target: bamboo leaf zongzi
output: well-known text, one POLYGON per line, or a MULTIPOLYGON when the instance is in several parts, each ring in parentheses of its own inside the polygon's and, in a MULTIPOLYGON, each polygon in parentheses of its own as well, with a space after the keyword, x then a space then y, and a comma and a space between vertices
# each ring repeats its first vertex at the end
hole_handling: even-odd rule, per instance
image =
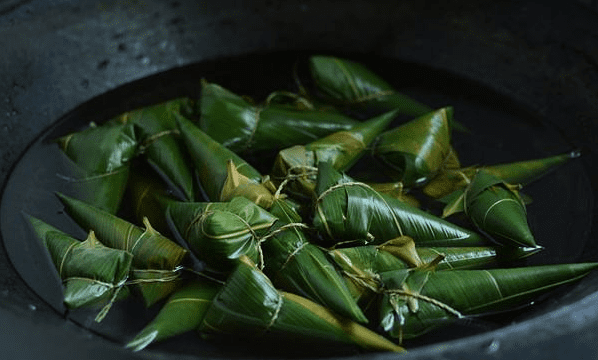
POLYGON ((318 176, 316 190, 317 197, 314 213, 314 225, 323 235, 328 243, 333 245, 340 241, 353 241, 377 244, 405 235, 412 237, 419 246, 481 246, 488 245, 488 241, 475 232, 458 226, 433 215, 375 191, 364 184, 355 181, 349 177, 334 170, 330 163, 320 162, 318 168, 318 176))
POLYGON ((357 123, 357 121, 339 113, 335 112, 306 109, 300 110, 286 106, 273 103, 257 106, 247 101, 243 98, 218 85, 204 81, 202 88, 200 107, 201 114, 200 127, 204 132, 224 146, 237 153, 248 151, 277 150, 299 144, 305 144, 334 132, 348 129, 357 123))
POLYGON ((252 263, 245 256, 240 262, 223 287, 215 297, 198 330, 206 337, 225 336, 242 336, 253 339, 265 338, 284 339, 292 339, 298 341, 353 344, 371 350, 401 352, 402 348, 372 331, 358 324, 337 315, 326 308, 300 296, 278 290, 274 287, 269 279, 252 263))
POLYGON ((318 56, 310 57, 309 62, 311 74, 318 88, 328 96, 338 101, 345 103, 387 111, 396 109, 402 113, 413 116, 419 116, 430 111, 429 107, 417 101, 399 93, 388 83, 372 71, 358 62, 329 56, 318 56))
MULTIPOLYGON (((440 326, 446 325, 457 319, 470 315, 478 315, 506 311, 528 304, 531 300, 554 289, 558 286, 576 281, 598 267, 598 263, 583 263, 579 264, 563 264, 504 269, 439 271, 430 273, 427 277, 425 284, 419 291, 413 291, 403 286, 407 280, 400 273, 399 284, 388 287, 386 294, 382 299, 381 318, 385 331, 392 337, 408 339, 418 336, 440 326), (408 308, 407 299, 418 299, 419 308, 415 311, 408 308)), ((387 281, 395 280, 395 274, 387 274, 387 281)))
POLYGON ((126 297, 129 293, 125 286, 132 264, 132 254, 127 251, 109 248, 100 243, 95 236, 92 230, 85 241, 80 241, 42 221, 29 215, 29 220, 37 234, 49 253, 64 286, 63 292, 65 305, 69 308, 92 307, 105 306, 95 320, 101 321, 114 301, 126 297))
POLYGON ((133 266, 139 270, 162 270, 171 274, 139 272, 141 279, 153 278, 157 281, 139 281, 138 288, 144 293, 146 302, 148 306, 169 295, 175 288, 173 281, 177 278, 177 269, 187 256, 187 251, 152 228, 148 221, 145 222, 145 229, 137 226, 116 216, 89 205, 81 201, 62 194, 57 194, 64 205, 68 214, 83 228, 87 230, 91 229, 96 233, 103 243, 112 248, 130 251, 133 255, 133 266), (171 280, 164 282, 164 277, 171 280))
POLYGON ((81 131, 69 134, 58 139, 58 143, 63 151, 74 162, 73 174, 67 176, 79 192, 79 196, 85 201, 97 207, 114 214, 119 208, 126 186, 129 170, 129 162, 137 154, 138 146, 138 141, 133 125, 115 119, 101 125, 93 125, 81 131))

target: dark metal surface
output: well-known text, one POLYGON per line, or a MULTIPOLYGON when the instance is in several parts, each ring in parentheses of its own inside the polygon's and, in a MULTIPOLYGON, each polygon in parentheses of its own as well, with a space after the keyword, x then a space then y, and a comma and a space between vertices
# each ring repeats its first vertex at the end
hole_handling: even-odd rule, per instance
MULTIPOLYGON (((595 189, 598 178, 598 15, 583 5, 540 2, 447 1, 440 5, 435 2, 398 1, 390 5, 385 2, 335 1, 238 2, 225 0, 215 2, 139 0, 123 1, 62 0, 52 1, 0 1, 0 145, 0 177, 3 185, 20 156, 40 133, 58 119, 84 102, 127 83, 156 73, 192 63, 251 53, 288 50, 370 55, 423 64, 478 82, 520 103, 522 107, 558 128, 563 138, 583 150, 582 162, 587 176, 595 189)), ((446 358, 527 359, 568 358, 577 353, 582 358, 598 358, 598 279, 593 277, 528 320, 498 330, 459 340, 419 348, 402 357, 408 359, 446 358)), ((0 319, 5 330, 0 330, 0 342, 12 358, 136 358, 175 358, 172 354, 149 351, 133 355, 116 344, 80 329, 62 318, 20 280, 4 249, 0 246, 0 319)), ((583 253, 577 261, 597 261, 598 253, 583 253)), ((598 226, 593 225, 588 240, 598 240, 598 226)), ((396 356, 381 354, 366 356, 372 359, 390 359, 396 356)), ((256 74, 256 79, 268 74, 256 74)))

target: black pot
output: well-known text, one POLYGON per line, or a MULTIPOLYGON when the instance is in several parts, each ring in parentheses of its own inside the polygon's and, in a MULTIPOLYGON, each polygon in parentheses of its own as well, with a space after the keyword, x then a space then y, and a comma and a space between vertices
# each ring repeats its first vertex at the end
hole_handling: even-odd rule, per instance
MULTIPOLYGON (((96 122, 123 111, 180 95, 194 95, 201 76, 259 98, 276 86, 294 85, 289 71, 294 61, 316 52, 355 58, 377 68, 404 92, 432 106, 454 105, 457 114, 483 133, 489 125, 497 128, 473 142, 464 140, 460 146, 477 150, 467 161, 508 161, 574 149, 582 150, 579 161, 529 190, 540 203, 531 219, 531 226, 548 252, 530 263, 598 261, 598 225, 594 217, 598 174, 598 58, 598 14, 584 3, 539 2, 449 1, 442 3, 423 1, 304 1, 214 2, 141 0, 124 2, 115 1, 67 0, 58 2, 9 0, 0 4, 0 139, 1 147, 0 168, 3 191, 0 228, 5 246, 0 249, 0 339, 5 357, 14 359, 49 358, 176 359, 280 357, 284 355, 245 345, 208 344, 191 335, 133 354, 109 333, 121 331, 116 323, 97 328, 78 318, 65 317, 48 276, 36 270, 45 268, 43 257, 19 238, 27 236, 19 223, 21 208, 14 209, 15 199, 32 204, 35 191, 27 187, 27 180, 40 174, 35 166, 24 170, 18 165, 41 133, 61 131, 92 120, 96 122), (25 179, 21 187, 13 187, 14 170, 25 179)), ((527 359, 598 357, 598 274, 592 273, 578 283, 550 294, 531 307, 478 324, 463 324, 414 344, 404 359, 448 358, 527 359)), ((323 351, 318 354, 338 358, 395 359, 395 354, 341 353, 323 351)), ((286 354, 294 358, 320 356, 315 353, 286 354)))

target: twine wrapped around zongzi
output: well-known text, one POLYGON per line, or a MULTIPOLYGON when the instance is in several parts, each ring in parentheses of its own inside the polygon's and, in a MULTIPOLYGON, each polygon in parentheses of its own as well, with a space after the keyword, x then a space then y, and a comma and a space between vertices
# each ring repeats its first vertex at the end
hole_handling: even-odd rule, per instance
POLYGON ((335 169, 342 171, 346 171, 364 154, 371 143, 388 125, 396 116, 396 111, 391 111, 354 126, 348 130, 339 131, 305 145, 297 145, 280 151, 275 160, 271 175, 272 179, 280 184, 287 179, 292 179, 291 183, 285 187, 286 191, 294 192, 306 197, 312 197, 315 186, 315 176, 312 170, 319 161, 327 161, 332 163, 335 169))
POLYGON ((538 247, 528 224, 525 204, 519 193, 520 186, 508 184, 485 170, 478 170, 469 184, 464 190, 459 190, 450 195, 453 200, 449 201, 444 210, 443 215, 448 216, 462 210, 477 227, 497 242, 517 246, 538 247))
POLYGON ((353 296, 364 308, 368 308, 374 300, 373 296, 381 292, 381 282, 378 274, 385 272, 416 267, 431 263, 440 256, 443 257, 436 266, 436 270, 473 269, 479 269, 506 263, 526 257, 539 252, 540 248, 500 247, 418 247, 414 249, 418 256, 411 255, 412 248, 407 240, 398 238, 379 245, 370 245, 345 248, 330 249, 328 253, 340 267, 353 296))
POLYGON ((487 246, 489 242, 476 233, 451 223, 424 211, 413 207, 393 198, 380 194, 363 183, 357 182, 349 177, 334 170, 330 163, 321 162, 318 167, 319 171, 316 189, 317 198, 314 211, 314 225, 322 234, 327 244, 334 245, 341 239, 345 242, 351 242, 381 244, 386 241, 405 235, 413 238, 419 246, 487 246))
POLYGON ((69 215, 84 229, 92 229, 104 244, 112 248, 124 250, 133 254, 133 264, 140 279, 154 278, 154 281, 139 281, 138 288, 142 293, 148 306, 169 295, 177 286, 178 268, 186 257, 188 252, 183 248, 153 229, 148 220, 144 220, 144 229, 118 217, 63 194, 57 194, 69 215), (146 272, 142 270, 163 270, 159 272, 150 271, 146 272), (173 279, 166 282, 165 279, 173 279))
POLYGON ((133 256, 130 252, 107 247, 98 241, 93 231, 90 231, 86 240, 80 241, 44 222, 31 216, 27 216, 34 230, 47 250, 63 284, 63 295, 65 305, 71 309, 83 307, 102 307, 101 312, 96 316, 96 321, 101 321, 111 307, 112 303, 129 295, 129 291, 126 286, 132 264, 133 256))
POLYGON ((598 263, 549 265, 505 269, 434 271, 426 270, 424 272, 416 270, 390 272, 381 274, 381 278, 385 285, 385 296, 381 298, 380 309, 380 323, 386 334, 399 339, 409 339, 423 334, 435 328, 447 325, 459 318, 471 315, 479 315, 507 311, 528 304, 539 295, 547 293, 558 286, 578 280, 598 267, 598 263), (417 307, 413 308, 408 302, 417 299, 417 307))
POLYGON ((241 257, 239 263, 213 301, 204 318, 199 330, 204 337, 241 336, 251 339, 267 338, 273 341, 284 339, 292 339, 296 342, 311 342, 331 344, 338 343, 354 344, 366 349, 400 352, 402 348, 372 331, 356 323, 341 317, 326 308, 298 295, 277 290, 266 276, 246 257, 241 257))
POLYGON ((189 244, 190 248, 199 259, 204 261, 211 268, 218 271, 229 272, 236 264, 239 257, 244 255, 263 266, 263 254, 261 248, 262 239, 276 222, 277 218, 259 206, 244 197, 236 197, 227 202, 211 202, 199 203, 173 202, 168 205, 166 212, 174 231, 189 244))
POLYGON ((318 303, 354 321, 363 323, 368 321, 349 292, 342 278, 322 249, 310 243, 306 232, 310 228, 302 222, 300 216, 283 200, 277 200, 270 211, 278 220, 266 237, 262 239, 265 265, 264 270, 277 288, 300 295, 318 303))

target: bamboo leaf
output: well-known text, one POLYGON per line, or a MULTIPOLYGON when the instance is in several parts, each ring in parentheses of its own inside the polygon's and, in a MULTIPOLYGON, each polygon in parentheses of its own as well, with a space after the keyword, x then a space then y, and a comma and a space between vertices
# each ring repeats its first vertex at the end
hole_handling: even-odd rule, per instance
POLYGON ((476 174, 471 183, 464 193, 464 211, 476 226, 499 242, 519 246, 533 247, 537 246, 528 224, 525 205, 514 188, 490 173, 480 170, 476 174))
POLYGON ((418 252, 416 251, 415 244, 412 237, 406 236, 401 236, 394 239, 392 239, 379 245, 378 244, 378 249, 389 253, 405 262, 409 267, 417 267, 423 265, 423 263, 419 256, 418 252))
POLYGON ((166 204, 170 201, 175 200, 172 193, 164 182, 147 166, 143 166, 138 163, 134 163, 131 169, 127 189, 130 196, 130 209, 138 223, 143 223, 143 219, 147 218, 154 228, 166 236, 168 236, 170 230, 166 222, 165 213, 166 204))
POLYGON ((327 239, 328 243, 337 243, 336 239, 355 240, 379 244, 397 237, 405 235, 412 237, 419 246, 480 246, 487 245, 487 241, 476 233, 453 224, 421 210, 379 193, 368 187, 364 183, 359 183, 333 169, 330 163, 320 163, 316 191, 318 198, 315 205, 314 225, 327 239))
POLYGON ((484 170, 503 180, 506 183, 526 185, 541 178, 572 159, 577 158, 582 155, 578 150, 547 157, 521 161, 510 163, 498 164, 484 167, 484 170))
POLYGON ((354 126, 350 129, 336 132, 305 145, 298 145, 279 151, 272 172, 272 179, 280 179, 279 184, 283 181, 288 179, 292 180, 289 192, 297 192, 306 197, 312 197, 315 183, 315 174, 313 170, 319 161, 331 162, 336 170, 343 171, 349 169, 357 160, 363 156, 366 150, 374 140, 388 125, 396 117, 397 111, 391 111, 354 126))
POLYGON ((420 203, 418 199, 412 195, 408 194, 403 183, 399 181, 399 182, 376 183, 372 183, 368 182, 366 184, 373 189, 378 192, 401 201, 415 207, 420 207, 420 203))
POLYGON ((173 230, 188 243, 190 248, 196 256, 214 270, 228 272, 235 266, 240 256, 244 255, 250 258, 255 262, 261 262, 262 252, 261 254, 260 240, 278 219, 245 197, 235 197, 229 202, 196 203, 178 202, 173 202, 168 205, 167 216, 173 226, 173 230))
POLYGON ((139 351, 154 343, 160 342, 184 333, 198 328, 212 300, 220 288, 220 284, 209 280, 197 279, 184 286, 171 295, 156 317, 131 340, 127 343, 126 347, 131 348, 135 351, 139 351))
POLYGON ((339 316, 318 304, 299 296, 277 290, 266 276, 260 271, 247 258, 243 258, 224 286, 216 296, 207 312, 199 329, 204 336, 222 336, 241 335, 252 338, 294 339, 292 341, 310 341, 354 344, 366 349, 381 351, 403 351, 403 349, 366 328, 339 316))
POLYGON ((259 185, 262 181, 262 175, 244 160, 230 150, 219 143, 201 130, 190 121, 180 116, 177 116, 179 127, 186 146, 190 153, 202 187, 207 195, 210 201, 220 201, 224 185, 228 177, 228 162, 232 161, 235 166, 238 173, 244 176, 251 181, 259 185))
POLYGON ((399 93, 387 82, 363 65, 353 61, 329 56, 312 56, 309 60, 311 75, 319 89, 329 97, 338 101, 345 103, 359 105, 370 108, 386 110, 396 109, 403 114, 418 116, 431 111, 429 107, 399 93))
POLYGON ((86 201, 104 210, 114 214, 119 208, 126 185, 130 160, 137 154, 138 141, 132 124, 125 124, 119 121, 113 120, 99 126, 92 126, 84 130, 67 135, 57 140, 61 148, 73 163, 72 174, 63 174, 80 193, 81 197, 86 201))
MULTIPOLYGON (((91 229, 96 233, 103 243, 112 248, 124 250, 133 254, 133 265, 136 269, 173 270, 179 266, 184 261, 188 254, 186 250, 154 229, 146 218, 144 222, 144 228, 139 227, 127 221, 73 198, 57 193, 67 212, 81 227, 87 230, 91 229)), ((146 305, 150 306, 157 301, 169 295, 175 287, 162 281, 157 283, 139 282, 138 287, 143 294, 150 297, 145 297, 146 305), (163 292, 157 297, 157 289, 163 292)), ((172 281, 177 280, 173 277, 172 281)))
POLYGON ((477 171, 482 169, 487 172, 501 179, 506 183, 526 185, 543 177, 569 161, 580 156, 580 152, 576 151, 572 151, 566 153, 540 158, 509 163, 504 163, 492 165, 478 165, 457 169, 459 168, 450 169, 442 171, 422 188, 425 194, 434 198, 441 198, 459 189, 465 188, 477 171))
POLYGON ((132 265, 132 254, 126 251, 108 248, 98 241, 92 230, 85 241, 80 241, 44 222, 31 216, 27 216, 37 234, 47 250, 64 285, 63 292, 65 306, 71 308, 107 306, 107 310, 112 302, 127 296, 129 291, 123 289, 132 265))
POLYGON ((300 295, 320 304, 354 321, 365 323, 367 319, 349 292, 342 278, 324 252, 318 247, 310 243, 304 230, 307 226, 301 222, 300 216, 283 200, 277 200, 271 210, 272 215, 276 216, 279 220, 272 228, 262 245, 265 259, 265 265, 264 270, 277 288, 300 295))
POLYGON ((559 286, 576 281, 598 267, 598 263, 583 263, 579 264, 563 264, 505 269, 441 271, 430 273, 424 286, 418 294, 413 294, 391 286, 381 304, 381 317, 385 322, 387 333, 393 337, 409 339, 423 334, 433 329, 450 323, 460 317, 507 311, 526 304, 541 294, 545 294, 559 286), (406 300, 411 297, 417 297, 420 307, 415 312, 406 308, 406 300))
POLYGON ((451 127, 453 112, 453 107, 446 107, 428 113, 381 134, 375 144, 373 152, 375 156, 388 166, 389 171, 395 180, 404 182, 407 187, 423 183, 444 167, 448 162, 450 166, 454 166, 455 157, 454 152, 450 144, 451 138, 451 127))
POLYGON ((456 213, 463 212, 465 209, 465 191, 461 190, 457 190, 452 193, 442 198, 441 201, 447 203, 443 209, 442 217, 445 218, 456 213))
POLYGON ((187 98, 180 98, 127 112, 119 116, 119 120, 133 124, 139 129, 141 147, 140 151, 144 153, 149 163, 153 165, 168 181, 179 189, 187 201, 193 201, 195 197, 193 183, 193 177, 184 145, 179 140, 179 136, 175 114, 182 115, 191 111, 192 101, 187 98))
POLYGON ((299 109, 295 106, 278 105, 273 100, 262 106, 256 106, 245 99, 216 84, 210 83, 204 80, 202 84, 202 91, 200 107, 201 113, 200 127, 207 134, 221 144, 235 152, 270 150, 278 150, 295 145, 308 143, 334 132, 348 129, 358 122, 355 120, 336 112, 305 109, 299 109))
POLYGON ((229 201, 236 197, 241 196, 246 198, 265 209, 269 209, 272 205, 274 201, 274 196, 270 189, 262 183, 257 183, 240 173, 232 160, 227 160, 227 176, 223 186, 219 201, 229 201))

